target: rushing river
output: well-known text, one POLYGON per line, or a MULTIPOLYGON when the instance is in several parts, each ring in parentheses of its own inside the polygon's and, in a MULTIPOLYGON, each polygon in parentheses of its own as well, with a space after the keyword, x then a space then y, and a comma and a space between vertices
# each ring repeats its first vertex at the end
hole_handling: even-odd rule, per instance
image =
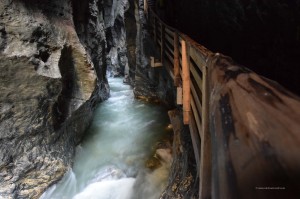
POLYGON ((165 188, 169 172, 170 161, 170 153, 161 150, 160 155, 169 161, 165 161, 160 168, 153 171, 145 168, 145 162, 153 152, 153 147, 157 141, 167 134, 166 129, 168 122, 167 111, 157 105, 150 104, 134 99, 131 87, 122 83, 122 79, 118 78, 113 78, 109 80, 111 91, 111 97, 106 101, 100 104, 97 109, 92 124, 84 141, 77 149, 73 168, 65 175, 61 181, 47 190, 40 199, 158 199, 161 192, 165 188))

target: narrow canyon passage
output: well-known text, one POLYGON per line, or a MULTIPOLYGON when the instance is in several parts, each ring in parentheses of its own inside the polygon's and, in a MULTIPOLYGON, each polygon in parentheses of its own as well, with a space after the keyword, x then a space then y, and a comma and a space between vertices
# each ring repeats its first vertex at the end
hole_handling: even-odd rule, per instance
POLYGON ((94 198, 101 199, 131 199, 135 198, 152 199, 157 199, 166 185, 171 161, 171 157, 167 150, 159 149, 160 156, 167 157, 161 167, 153 171, 145 168, 145 163, 154 151, 155 144, 161 139, 169 133, 166 128, 168 124, 168 117, 165 109, 158 105, 148 104, 138 100, 134 99, 133 92, 129 85, 124 85, 121 78, 110 79, 111 97, 106 101, 100 104, 97 109, 91 126, 83 143, 78 147, 72 170, 68 172, 60 182, 48 189, 41 198, 44 199, 90 199, 94 198))
POLYGON ((237 198, 241 199, 290 198, 299 198, 300 150, 300 81, 299 75, 300 39, 300 0, 285 2, 281 0, 265 1, 254 0, 248 1, 196 0, 192 1, 176 0, 44 0, 0 0, 0 199, 203 199, 237 198), (112 77, 125 77, 107 79, 108 74, 112 77), (161 106, 150 101, 166 105, 161 106))

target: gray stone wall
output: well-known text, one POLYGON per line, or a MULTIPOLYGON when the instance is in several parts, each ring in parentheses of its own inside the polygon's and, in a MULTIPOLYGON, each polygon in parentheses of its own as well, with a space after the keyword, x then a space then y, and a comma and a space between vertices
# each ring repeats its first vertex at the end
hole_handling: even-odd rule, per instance
POLYGON ((71 165, 75 147, 81 140, 90 122, 97 103, 107 98, 109 93, 106 77, 105 51, 106 39, 103 26, 105 26, 102 13, 103 4, 95 1, 86 6, 89 10, 82 15, 75 10, 79 7, 80 1, 36 1, 32 0, 16 1, 6 0, 0 2, 0 72, 1 76, 0 83, 1 90, 0 101, 0 196, 7 198, 38 198, 47 187, 59 180, 71 165), (80 19, 85 20, 84 32, 80 32, 80 19))

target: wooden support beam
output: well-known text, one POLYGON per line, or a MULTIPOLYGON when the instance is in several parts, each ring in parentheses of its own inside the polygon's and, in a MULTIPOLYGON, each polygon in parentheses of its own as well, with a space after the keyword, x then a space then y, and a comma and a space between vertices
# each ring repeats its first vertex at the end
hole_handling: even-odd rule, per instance
POLYGON ((175 32, 174 37, 174 85, 178 87, 179 86, 180 78, 180 71, 179 66, 180 68, 179 63, 180 65, 179 58, 179 37, 177 32, 175 32))
POLYGON ((182 72, 183 90, 183 119, 184 124, 189 124, 190 116, 191 105, 190 103, 191 99, 190 80, 189 60, 189 50, 185 40, 183 40, 181 41, 182 49, 182 72))
POLYGON ((205 65, 202 70, 202 120, 201 139, 201 151, 200 170, 200 174, 199 195, 200 199, 204 199, 211 198, 211 171, 212 167, 211 162, 211 137, 209 129, 209 98, 208 77, 207 68, 205 65))
POLYGON ((150 57, 151 68, 152 67, 161 67, 164 65, 160 62, 156 62, 155 58, 154 57, 150 57))

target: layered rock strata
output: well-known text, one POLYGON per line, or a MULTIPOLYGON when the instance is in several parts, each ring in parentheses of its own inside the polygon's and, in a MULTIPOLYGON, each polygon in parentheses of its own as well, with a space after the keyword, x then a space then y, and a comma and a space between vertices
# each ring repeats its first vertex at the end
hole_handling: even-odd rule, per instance
POLYGON ((81 140, 86 129, 89 125, 95 107, 97 103, 107 98, 109 93, 107 81, 105 77, 106 69, 105 58, 106 41, 103 16, 103 4, 97 1, 89 1, 85 5, 88 12, 82 13, 75 12, 81 2, 77 1, 63 1, 59 0, 43 1, 28 0, 20 1, 5 0, 0 2, 0 28, 1 32, 0 47, 0 71, 1 76, 0 83, 1 90, 0 103, 0 196, 4 198, 38 198, 47 187, 59 180, 71 165, 75 147, 81 140), (83 30, 80 24, 80 19, 85 20, 83 30), (81 34, 77 34, 76 30, 87 31, 81 34))

